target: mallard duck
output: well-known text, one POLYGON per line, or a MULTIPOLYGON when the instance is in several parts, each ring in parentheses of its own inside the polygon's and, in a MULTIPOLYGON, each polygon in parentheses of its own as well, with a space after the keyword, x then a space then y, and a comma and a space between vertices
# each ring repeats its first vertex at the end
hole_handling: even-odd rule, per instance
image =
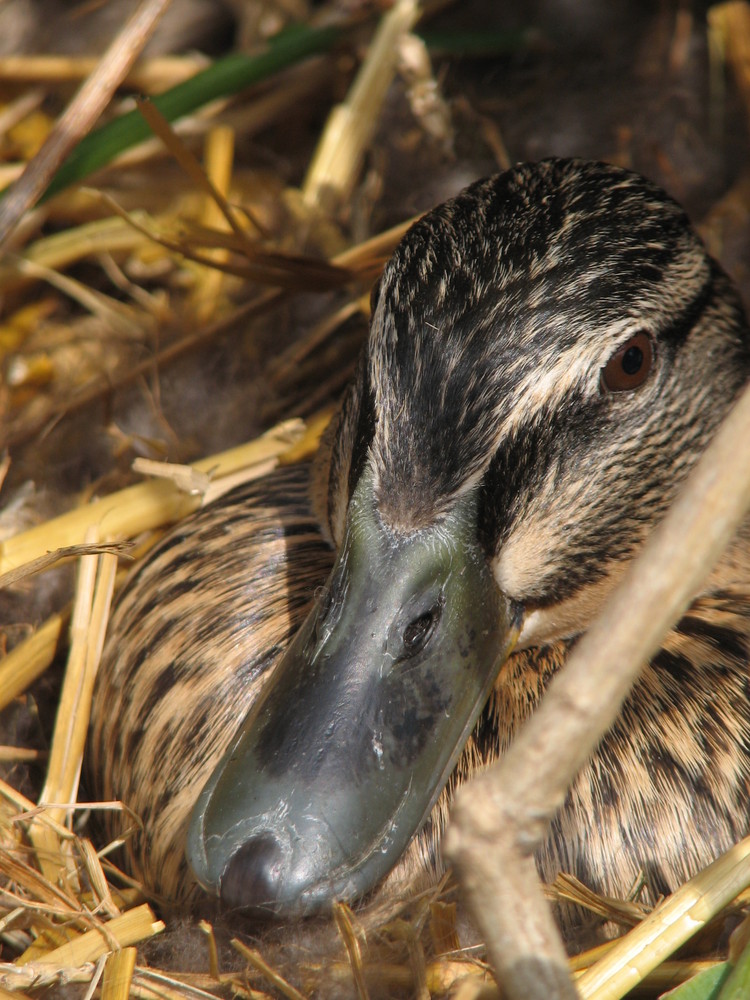
MULTIPOLYGON (((232 493, 176 527, 130 578, 112 620, 93 710, 92 763, 102 797, 123 799, 144 824, 129 844, 131 866, 155 891, 177 901, 203 888, 228 908, 288 919, 325 909, 333 899, 355 900, 380 884, 390 891, 437 877, 441 870, 440 841, 454 789, 503 752, 656 524, 750 375, 750 333, 738 295, 674 201, 642 176, 602 163, 558 159, 523 165, 473 185, 417 222, 400 243, 373 293, 371 330, 357 374, 324 440, 315 469, 289 468, 232 493)), ((615 725, 577 778, 536 860, 543 879, 565 870, 606 895, 624 896, 643 871, 648 899, 669 892, 747 832, 750 764, 750 524, 744 524, 705 586, 644 671, 615 725)))

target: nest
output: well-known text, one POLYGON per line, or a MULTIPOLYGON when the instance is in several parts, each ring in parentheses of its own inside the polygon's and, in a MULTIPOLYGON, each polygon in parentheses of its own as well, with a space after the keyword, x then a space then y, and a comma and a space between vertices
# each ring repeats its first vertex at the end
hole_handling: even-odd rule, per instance
MULTIPOLYGON (((253 7, 241 29, 261 55, 145 57, 129 69, 125 28, 105 58, 0 58, 2 174, 8 184, 31 162, 31 187, 21 182, 0 209, 6 251, 0 260, 2 383, 0 387, 0 706, 5 710, 0 791, 0 993, 23 997, 75 983, 80 995, 161 997, 338 995, 483 996, 495 993, 482 947, 460 950, 453 887, 444 885, 378 915, 336 906, 334 935, 340 954, 321 959, 308 941, 294 950, 249 946, 250 937, 153 907, 147 889, 117 867, 117 845, 97 841, 96 812, 125 809, 120 802, 88 802, 79 790, 91 699, 112 596, 127 566, 144 555, 166 527, 241 482, 310 456, 350 375, 366 329, 370 285, 413 216, 475 177, 522 158, 558 150, 533 142, 532 116, 544 107, 545 91, 523 75, 564 43, 545 37, 544 22, 486 30, 491 4, 469 5, 463 21, 449 3, 433 22, 415 4, 400 0, 387 12, 327 3, 314 14, 298 3, 301 25, 269 44, 265 36, 283 27, 274 5, 253 7), (82 142, 71 151, 54 143, 53 116, 89 74, 124 100, 134 92, 162 95, 129 111, 110 107, 108 123, 83 138, 100 112, 90 92, 80 111, 82 142), (496 66, 519 81, 513 95, 486 88, 496 66), (518 109, 508 138, 497 123, 518 109), (172 947, 160 951, 150 940, 171 935, 172 947)), ((712 90, 706 134, 723 118, 733 123, 722 190, 707 181, 704 157, 685 170, 679 132, 696 128, 678 109, 667 125, 674 142, 649 132, 621 107, 614 139, 576 152, 633 164, 656 176, 704 213, 704 237, 746 287, 750 180, 732 167, 748 141, 744 114, 750 114, 750 7, 734 2, 711 10, 714 83, 727 69, 733 94, 712 90)), ((653 996, 697 973, 714 983, 731 972, 716 943, 737 922, 728 960, 741 972, 748 926, 742 919, 749 874, 727 874, 727 866, 705 873, 687 890, 703 903, 682 913, 699 935, 696 958, 662 961, 685 937, 670 939, 637 902, 602 899, 564 876, 545 890, 550 900, 584 906, 620 933, 640 934, 639 957, 627 973, 613 969, 586 997, 616 997, 632 986, 635 963, 644 995, 653 996)), ((708 85, 709 69, 690 62, 690 47, 703 30, 683 6, 666 4, 658 16, 642 17, 640 67, 662 112, 676 80, 708 85), (654 67, 666 56, 667 78, 654 67)), ((615 940, 570 961, 574 974, 606 961, 615 940)))

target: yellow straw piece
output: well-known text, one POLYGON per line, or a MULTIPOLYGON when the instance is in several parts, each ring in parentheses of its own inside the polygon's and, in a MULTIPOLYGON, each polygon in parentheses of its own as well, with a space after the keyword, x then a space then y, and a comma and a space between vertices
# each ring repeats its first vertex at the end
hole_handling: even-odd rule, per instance
MULTIPOLYGON (((75 801, 83 751, 88 727, 91 697, 104 638, 108 611, 114 586, 117 561, 111 554, 101 556, 86 556, 81 559, 81 572, 71 628, 71 646, 69 662, 61 695, 50 753, 50 761, 47 777, 40 802, 62 802, 75 801)), ((62 821, 61 811, 52 817, 62 821)), ((89 533, 87 541, 94 540, 89 533)))
POLYGON ((81 839, 78 844, 83 863, 90 882, 92 891, 99 902, 99 906, 109 917, 117 917, 121 912, 113 897, 99 858, 91 841, 87 839, 81 839))
POLYGON ((51 817, 47 815, 47 810, 39 811, 39 807, 6 782, 0 779, 0 798, 8 802, 22 815, 34 815, 38 813, 41 820, 49 826, 63 839, 74 839, 74 834, 51 817))
POLYGON ((164 930, 164 922, 156 920, 153 912, 147 904, 143 904, 109 921, 100 927, 87 932, 55 949, 36 961, 35 965, 43 967, 58 966, 79 966, 89 962, 94 962, 100 957, 117 948, 124 948, 154 936, 164 930))
POLYGON ((307 1000, 306 996, 292 985, 271 966, 263 958, 257 950, 250 948, 238 939, 234 938, 230 942, 233 948, 248 961, 253 968, 260 973, 280 992, 289 1000, 307 1000))
POLYGON ((369 1000, 369 994, 366 983, 361 945, 355 929, 352 911, 345 903, 335 902, 333 906, 333 913, 339 934, 345 946, 348 955, 357 996, 361 1000, 369 1000))
MULTIPOLYGON (((0 58, 0 79, 7 81, 18 81, 44 83, 79 82, 95 70, 100 61, 99 57, 46 55, 33 55, 18 56, 10 55, 0 58)), ((200 55, 160 56, 138 60, 125 76, 120 86, 146 93, 158 92, 190 78, 207 65, 207 59, 200 55)))
POLYGON ((4 708, 44 672, 53 660, 61 632, 67 617, 62 614, 54 614, 29 637, 18 645, 0 661, 0 711, 4 708))
MULTIPOLYGON (((63 853, 62 842, 53 829, 43 823, 41 817, 35 817, 28 829, 28 836, 35 850, 39 867, 44 878, 48 880, 54 887, 62 884, 68 869, 68 859, 63 853)), ((65 885, 66 892, 70 892, 72 887, 65 885)))
POLYGON ((679 889, 630 932, 614 944, 608 953, 578 979, 576 985, 582 1000, 618 1000, 685 942, 750 884, 750 836, 742 841, 679 889))
POLYGON ((745 104, 746 112, 750 114, 750 9, 744 0, 731 0, 727 2, 713 5, 707 14, 710 49, 712 55, 718 54, 723 57, 731 68, 738 88, 745 104))
POLYGON ((23 967, 7 964, 0 965, 0 988, 9 987, 11 992, 4 992, 2 996, 12 996, 15 1000, 19 1000, 20 995, 16 990, 22 987, 36 990, 62 982, 66 984, 90 982, 95 970, 90 966, 83 968, 59 968, 30 964, 23 967))
POLYGON ((133 471, 144 476, 152 476, 172 481, 179 490, 190 495, 205 494, 210 485, 211 480, 207 474, 198 472, 193 466, 149 459, 138 456, 133 462, 132 467, 133 471))
MULTIPOLYGON (((233 168, 234 148, 234 130, 226 126, 217 126, 209 132, 206 140, 205 161, 206 173, 214 188, 225 202, 229 196, 233 168)), ((198 284, 195 290, 195 298, 197 322, 204 323, 217 316, 219 299, 225 282, 225 275, 221 270, 203 267, 198 270, 198 284)), ((206 202, 202 222, 206 228, 221 231, 229 228, 222 209, 215 199, 206 195, 206 202)), ((226 263, 229 259, 228 249, 216 249, 208 252, 208 257, 218 263, 226 263)))
MULTIPOLYGON (((52 802, 75 802, 89 721, 92 692, 102 648, 117 566, 117 558, 110 553, 102 556, 90 555, 82 557, 71 627, 71 647, 57 714, 46 779, 40 798, 40 805, 52 802)), ((36 850, 41 871, 50 882, 57 884, 67 873, 70 879, 77 879, 69 850, 65 849, 52 828, 37 817, 29 827, 29 837, 36 850)), ((65 808, 55 807, 47 810, 53 820, 60 823, 65 820, 65 808)), ((95 529, 89 529, 86 542, 96 542, 95 529)))
POLYGON ((218 955, 218 948, 213 928, 211 924, 205 920, 200 920, 198 926, 201 931, 206 937, 209 955, 209 969, 211 977, 218 981, 220 980, 220 971, 218 955))
MULTIPOLYGON (((6 294, 12 290, 17 290, 35 279, 33 275, 26 272, 24 265, 28 264, 43 268, 47 271, 61 271, 82 260, 104 253, 116 255, 133 252, 150 243, 146 237, 122 218, 115 216, 85 223, 77 227, 40 238, 28 246, 21 255, 7 255, 0 266, 0 282, 6 294)), ((148 214, 141 210, 134 210, 132 214, 134 219, 144 225, 150 220, 148 214)))
POLYGON ((336 207, 347 198, 353 189, 364 154, 379 120, 383 102, 394 75, 399 38, 413 27, 422 12, 417 0, 398 0, 381 21, 365 59, 351 87, 345 102, 332 110, 303 185, 305 203, 329 210, 336 207))
MULTIPOLYGON (((117 540, 131 537, 183 517, 200 506, 202 498, 184 494, 170 482, 152 481, 130 487, 94 501, 10 538, 0 543, 0 574, 23 565, 55 548, 83 543, 88 526, 97 525, 101 536, 117 540)), ((212 476, 212 480, 281 456, 303 436, 306 427, 301 420, 289 420, 278 425, 254 441, 193 463, 196 470, 212 476)))
POLYGON ((130 990, 136 958, 136 948, 128 947, 119 951, 113 952, 107 959, 102 983, 101 1000, 129 1000, 130 990))

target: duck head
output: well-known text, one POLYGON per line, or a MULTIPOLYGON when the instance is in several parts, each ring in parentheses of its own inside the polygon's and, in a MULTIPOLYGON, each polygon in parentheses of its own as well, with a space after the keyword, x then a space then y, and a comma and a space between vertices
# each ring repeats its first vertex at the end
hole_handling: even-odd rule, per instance
POLYGON ((750 356, 741 307, 725 275, 709 257, 678 205, 639 176, 605 164, 554 160, 516 168, 472 187, 424 217, 403 237, 375 290, 369 339, 355 380, 328 435, 319 483, 325 524, 338 550, 337 562, 317 604, 276 668, 193 810, 187 856, 198 881, 230 907, 276 917, 302 916, 365 894, 392 868, 429 814, 514 646, 538 645, 580 634, 674 497, 683 479, 748 376, 750 356))

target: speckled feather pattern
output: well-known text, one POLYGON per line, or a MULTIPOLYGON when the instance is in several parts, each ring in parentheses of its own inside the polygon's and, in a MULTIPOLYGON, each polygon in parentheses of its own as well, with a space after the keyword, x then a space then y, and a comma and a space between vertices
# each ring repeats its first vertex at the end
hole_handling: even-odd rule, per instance
MULTIPOLYGON (((99 796, 121 800, 141 819, 144 828, 126 841, 128 867, 156 892, 178 902, 196 890, 185 861, 184 846, 190 810, 253 702, 267 673, 307 613, 332 564, 332 550, 322 538, 308 501, 309 469, 300 467, 276 473, 266 481, 243 486, 196 514, 164 538, 130 578, 112 616, 92 712, 90 771, 99 796)), ((133 822, 108 814, 110 836, 118 835, 133 822)))
MULTIPOLYGON (((385 885, 389 891, 441 871, 439 843, 453 789, 503 751, 668 505, 750 374, 750 334, 735 290, 690 227, 680 207, 640 177, 607 165, 558 160, 520 167, 477 184, 417 222, 398 247, 374 294, 370 337, 357 377, 326 440, 312 491, 324 531, 337 543, 341 540, 348 499, 365 464, 374 471, 379 515, 388 530, 408 533, 439 521, 457 497, 475 489, 479 497, 479 535, 500 587, 527 610, 519 648, 504 665, 484 713, 429 821, 385 885), (642 329, 654 340, 654 369, 635 392, 603 392, 600 372, 621 345, 642 329)), ((132 850, 133 867, 160 891, 177 898, 189 890, 180 851, 190 805, 256 694, 260 679, 324 578, 331 559, 304 500, 304 469, 233 494, 179 527, 131 582, 115 613, 94 709, 93 762, 104 797, 120 797, 144 818, 145 829, 132 850)), ((622 896, 643 868, 650 898, 672 889, 747 832, 750 755, 750 530, 746 526, 642 676, 618 720, 572 788, 537 859, 544 878, 569 870, 595 889, 622 896)))

